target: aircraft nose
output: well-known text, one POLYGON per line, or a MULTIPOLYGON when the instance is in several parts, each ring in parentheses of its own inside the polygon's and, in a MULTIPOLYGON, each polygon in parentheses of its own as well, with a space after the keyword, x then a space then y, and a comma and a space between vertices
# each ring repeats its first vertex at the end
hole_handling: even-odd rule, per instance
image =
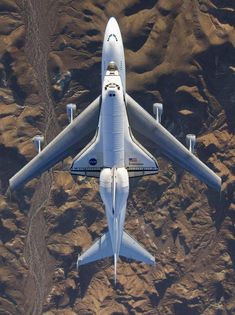
POLYGON ((108 22, 107 25, 107 27, 111 27, 114 28, 118 27, 119 29, 117 21, 114 17, 111 17, 108 22))
POLYGON ((116 40, 114 36, 112 36, 110 37, 108 43, 109 41, 109 46, 114 47, 115 47, 116 43, 116 40))
POLYGON ((108 22, 106 28, 106 34, 115 33, 119 33, 120 31, 118 24, 115 18, 113 17, 111 17, 108 22))

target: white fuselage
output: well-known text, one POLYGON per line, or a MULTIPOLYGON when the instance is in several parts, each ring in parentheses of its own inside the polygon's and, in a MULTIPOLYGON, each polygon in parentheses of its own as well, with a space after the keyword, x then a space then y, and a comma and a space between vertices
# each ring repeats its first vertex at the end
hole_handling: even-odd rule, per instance
POLYGON ((108 23, 105 32, 102 57, 102 86, 101 105, 97 132, 92 143, 89 143, 79 155, 74 160, 71 169, 71 174, 94 176, 100 176, 100 192, 105 208, 114 258, 115 266, 118 258, 123 237, 123 228, 129 191, 129 176, 142 176, 148 174, 155 174, 158 168, 155 160, 136 140, 131 133, 127 114, 125 98, 126 93, 125 80, 125 67, 124 50, 120 31, 117 23, 115 19, 111 18, 108 23))
POLYGON ((122 83, 122 87, 125 95, 126 89, 126 78, 125 61, 124 50, 121 33, 117 22, 115 18, 111 17, 113 18, 110 18, 105 30, 103 46, 102 53, 102 59, 101 80, 103 85, 103 83, 104 77, 106 73, 108 65, 112 60, 117 65, 118 69, 121 79, 122 83))
POLYGON ((127 125, 127 115, 125 105, 125 69, 124 50, 120 31, 117 23, 115 19, 111 18, 108 23, 105 31, 102 58, 102 101, 99 125, 100 138, 102 139, 103 164, 104 166, 100 174, 100 191, 101 197, 104 203, 108 222, 109 230, 114 255, 115 265, 119 254, 125 217, 127 199, 129 192, 129 178, 128 173, 125 167, 125 133, 127 125), (108 69, 110 62, 113 62, 117 67, 117 69, 108 69))
POLYGON ((103 166, 111 168, 115 166, 117 168, 125 166, 125 129, 127 121, 125 104, 124 99, 124 94, 122 86, 121 78, 118 71, 106 71, 106 75, 104 77, 102 91, 102 104, 100 116, 100 127, 101 137, 103 144, 103 166))

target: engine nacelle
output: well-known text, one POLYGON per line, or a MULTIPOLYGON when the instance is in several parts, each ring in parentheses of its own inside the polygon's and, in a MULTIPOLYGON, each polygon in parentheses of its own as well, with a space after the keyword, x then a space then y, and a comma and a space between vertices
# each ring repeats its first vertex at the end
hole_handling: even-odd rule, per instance
POLYGON ((39 154, 41 151, 42 144, 44 141, 44 137, 41 135, 36 135, 33 139, 33 141, 35 148, 39 154))
POLYGON ((193 153, 194 153, 195 149, 196 140, 196 136, 193 134, 187 134, 186 137, 186 143, 188 147, 190 152, 193 153))
POLYGON ((74 114, 76 111, 76 104, 71 103, 66 105, 66 110, 68 118, 70 123, 72 122, 74 118, 74 114))
POLYGON ((156 117, 156 121, 159 123, 161 123, 161 118, 163 111, 163 104, 161 103, 154 103, 153 106, 153 111, 156 117))

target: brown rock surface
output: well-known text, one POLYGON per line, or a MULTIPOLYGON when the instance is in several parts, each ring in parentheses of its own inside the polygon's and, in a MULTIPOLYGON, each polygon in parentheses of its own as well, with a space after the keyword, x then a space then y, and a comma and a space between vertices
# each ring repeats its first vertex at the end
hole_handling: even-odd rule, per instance
POLYGON ((234 74, 235 64, 235 5, 233 1, 201 0, 129 0, 109 1, 0 0, 0 230, 1 234, 0 253, 0 314, 44 315, 105 314, 214 315, 235 314, 235 235, 234 223, 235 217, 235 78, 234 74), (189 174, 160 158, 161 172, 156 176, 131 180, 131 190, 127 208, 126 229, 156 257, 156 267, 150 267, 123 259, 118 264, 118 286, 114 289, 112 258, 81 267, 78 274, 75 266, 78 253, 89 247, 92 242, 103 233, 107 225, 102 203, 99 195, 98 180, 79 177, 74 181, 68 172, 62 169, 70 164, 70 159, 58 165, 56 169, 28 183, 24 189, 12 195, 7 194, 8 180, 35 155, 31 139, 35 134, 44 133, 47 144, 67 123, 65 104, 76 101, 80 113, 100 92, 100 67, 103 33, 109 16, 116 16, 123 35, 127 69, 127 91, 147 110, 152 113, 152 103, 159 100, 164 103, 163 125, 183 142, 186 133, 192 132, 198 135, 197 155, 223 178, 221 198, 189 174))

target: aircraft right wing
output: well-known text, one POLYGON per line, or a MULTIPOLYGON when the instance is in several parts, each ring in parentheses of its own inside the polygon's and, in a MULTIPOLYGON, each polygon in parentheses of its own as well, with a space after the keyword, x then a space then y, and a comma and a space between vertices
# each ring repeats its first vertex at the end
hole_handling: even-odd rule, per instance
POLYGON ((69 156, 77 153, 85 146, 90 139, 92 133, 95 133, 98 123, 100 108, 100 97, 97 97, 80 115, 76 117, 72 123, 70 124, 60 133, 37 155, 16 174, 9 180, 10 188, 12 191, 19 188, 30 180, 44 172, 52 167, 57 163, 69 156))
POLYGON ((209 186, 220 192, 221 187, 221 178, 218 176, 183 145, 168 131, 159 123, 135 101, 126 93, 127 110, 130 126, 135 132, 151 141, 154 145, 156 149, 159 149, 161 153, 188 171, 209 186))

